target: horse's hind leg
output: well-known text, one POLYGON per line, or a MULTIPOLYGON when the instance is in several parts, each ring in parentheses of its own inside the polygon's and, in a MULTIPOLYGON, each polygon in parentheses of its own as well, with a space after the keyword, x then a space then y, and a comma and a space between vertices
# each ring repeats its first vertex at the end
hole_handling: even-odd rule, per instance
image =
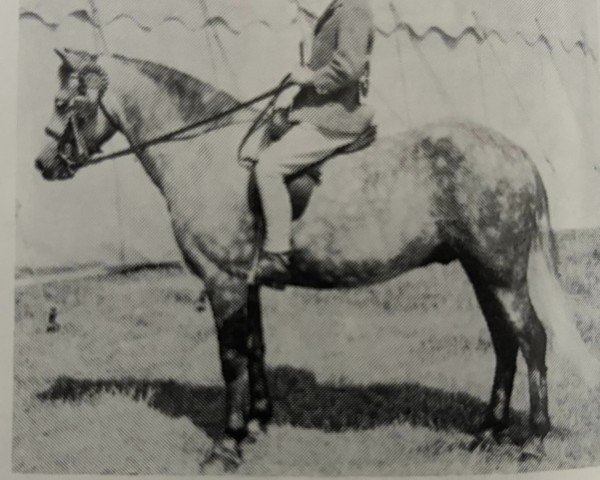
POLYGON ((471 280, 479 303, 489 329, 496 358, 496 365, 491 399, 480 428, 482 437, 493 435, 495 437, 508 427, 510 402, 513 388, 517 357, 519 344, 506 311, 496 292, 475 275, 471 275, 471 280))
POLYGON ((550 428, 547 396, 546 365, 545 361, 547 340, 545 330, 536 314, 529 297, 526 279, 499 286, 487 283, 480 276, 471 273, 470 276, 483 312, 489 326, 497 358, 497 363, 491 399, 483 427, 497 433, 507 426, 510 400, 516 366, 517 345, 521 350, 528 368, 530 403, 530 426, 532 435, 526 444, 524 452, 529 455, 540 456, 544 453, 542 442, 550 428))

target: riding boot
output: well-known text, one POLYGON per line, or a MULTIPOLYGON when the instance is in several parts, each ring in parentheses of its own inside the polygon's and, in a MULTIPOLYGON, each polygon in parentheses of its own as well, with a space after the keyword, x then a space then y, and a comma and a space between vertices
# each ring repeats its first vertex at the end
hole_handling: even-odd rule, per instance
POLYGON ((261 253, 256 270, 256 279, 257 283, 274 288, 283 290, 291 278, 290 269, 290 256, 289 252, 276 253, 265 251, 261 253))

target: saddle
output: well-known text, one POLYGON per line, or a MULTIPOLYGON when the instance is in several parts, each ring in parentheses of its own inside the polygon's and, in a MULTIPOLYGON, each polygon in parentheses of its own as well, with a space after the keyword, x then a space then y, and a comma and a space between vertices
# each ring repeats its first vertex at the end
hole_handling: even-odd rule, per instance
POLYGON ((321 167, 329 160, 337 156, 357 152, 367 148, 377 139, 377 129, 376 125, 369 125, 356 139, 355 141, 334 151, 331 155, 320 162, 295 175, 288 178, 286 183, 289 191, 292 204, 293 216, 293 220, 299 219, 306 209, 313 191, 316 186, 320 185, 321 181, 321 167))
MULTIPOLYGON (((329 160, 337 156, 357 152, 367 148, 377 139, 377 125, 369 125, 353 142, 338 149, 321 161, 286 179, 286 183, 292 204, 292 216, 293 220, 300 219, 308 205, 313 191, 321 182, 321 167, 329 160)), ((255 178, 252 178, 250 184, 250 203, 254 212, 259 214, 261 207, 255 178)), ((293 125, 289 124, 284 126, 277 124, 277 131, 271 134, 271 138, 275 140, 281 137, 293 125)))

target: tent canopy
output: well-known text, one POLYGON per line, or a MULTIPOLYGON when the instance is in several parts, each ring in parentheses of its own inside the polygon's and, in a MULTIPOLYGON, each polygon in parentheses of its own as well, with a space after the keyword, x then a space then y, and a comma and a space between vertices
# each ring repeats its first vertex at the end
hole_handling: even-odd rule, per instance
MULTIPOLYGON (((516 38, 531 44, 539 41, 542 36, 552 47, 591 49, 589 33, 595 31, 594 18, 588 14, 594 7, 594 0, 581 0, 553 2, 546 0, 462 0, 458 2, 454 0, 371 0, 378 29, 382 34, 389 35, 399 28, 409 28, 419 37, 433 31, 441 32, 453 38, 461 37, 465 32, 495 33, 505 40, 516 38)), ((75 16, 91 23, 97 22, 105 26, 121 18, 129 18, 141 28, 149 30, 169 21, 179 22, 192 30, 200 29, 213 22, 221 22, 233 31, 239 32, 250 24, 263 23, 275 28, 285 28, 297 21, 299 15, 303 13, 316 18, 332 0, 167 0, 49 0, 21 0, 20 16, 37 16, 47 25, 56 27, 69 16, 75 16), (98 9, 94 13, 93 4, 98 9)))
MULTIPOLYGON (((179 259, 163 200, 132 157, 81 171, 74 180, 57 184, 43 181, 33 167, 33 160, 48 138, 43 134, 56 90, 59 60, 52 48, 69 47, 93 51, 102 49, 99 32, 105 36, 110 52, 161 63, 198 77, 243 100, 273 87, 298 61, 298 42, 309 34, 314 22, 331 0, 93 0, 22 0, 20 30, 19 91, 18 240, 17 263, 21 266, 69 266, 87 263, 117 264, 173 261, 179 259)), ((597 6, 595 0, 371 0, 379 29, 372 60, 371 90, 368 101, 375 107, 380 135, 388 135, 446 117, 466 118, 498 130, 523 147, 537 163, 549 191, 554 226, 565 228, 596 226, 600 223, 600 172, 593 167, 600 166, 600 71, 598 67, 597 6)), ((120 136, 104 148, 107 152, 127 146, 120 136)))

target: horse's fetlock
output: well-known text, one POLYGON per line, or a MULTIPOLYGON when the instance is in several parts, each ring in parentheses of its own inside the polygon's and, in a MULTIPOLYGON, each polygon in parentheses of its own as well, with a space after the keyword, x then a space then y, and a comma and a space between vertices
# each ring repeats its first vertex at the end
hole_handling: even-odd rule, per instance
POLYGON ((508 421, 502 416, 497 415, 493 412, 489 412, 479 426, 478 429, 479 432, 492 431, 496 434, 501 432, 505 430, 508 426, 508 421))
POLYGON ((253 402, 250 410, 248 416, 248 420, 254 419, 259 420, 263 424, 268 423, 272 419, 273 413, 273 407, 271 401, 268 399, 260 399, 253 402))
POLYGON ((245 424, 243 427, 239 427, 235 428, 227 427, 224 432, 225 436, 230 439, 232 439, 237 443, 235 444, 240 444, 248 435, 248 430, 245 424))
POLYGON ((551 429, 551 423, 548 417, 540 413, 532 416, 530 424, 531 433, 536 437, 544 439, 551 429))

